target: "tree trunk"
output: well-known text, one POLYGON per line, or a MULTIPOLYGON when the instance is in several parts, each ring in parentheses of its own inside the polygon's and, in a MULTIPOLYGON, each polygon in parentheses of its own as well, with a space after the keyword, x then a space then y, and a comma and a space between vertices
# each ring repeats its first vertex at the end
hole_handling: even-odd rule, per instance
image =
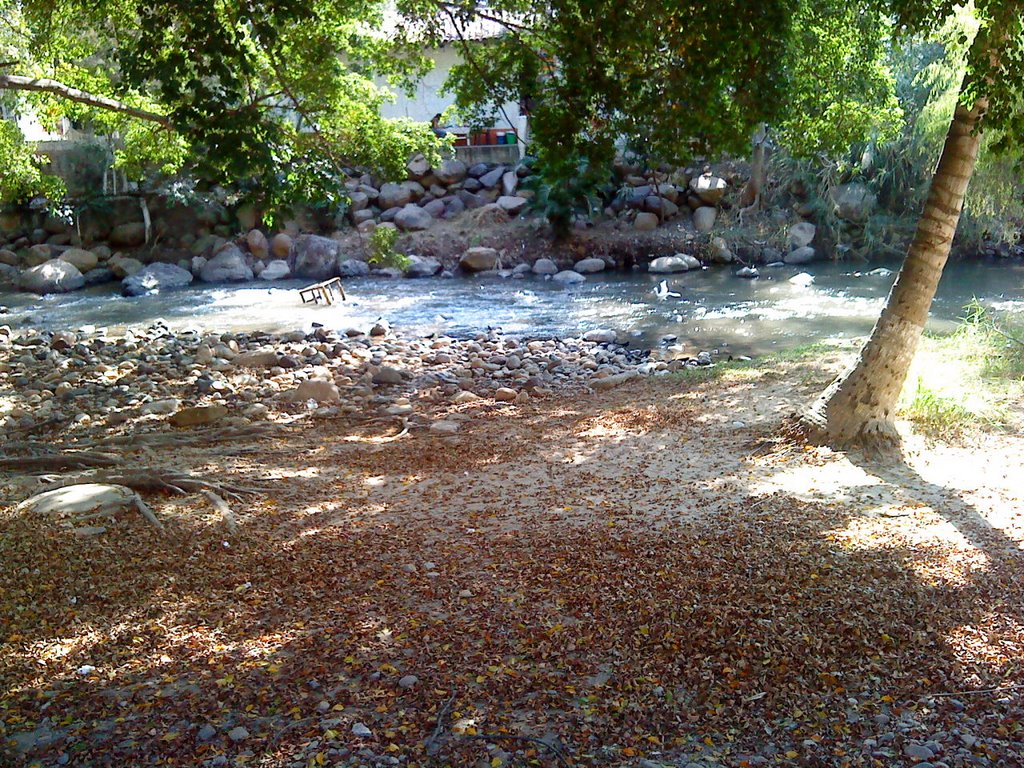
POLYGON ((988 106, 987 99, 981 98, 971 108, 957 105, 913 241, 882 313, 853 367, 835 380, 801 418, 801 424, 812 440, 835 447, 858 445, 879 450, 899 448, 899 437, 894 425, 894 412, 926 322, 931 304, 956 231, 967 187, 975 166, 980 143, 980 122, 988 106))
POLYGON ((761 206, 763 190, 767 182, 767 143, 768 135, 767 126, 762 123, 752 137, 751 172, 749 179, 741 191, 739 204, 744 211, 757 209, 761 206))

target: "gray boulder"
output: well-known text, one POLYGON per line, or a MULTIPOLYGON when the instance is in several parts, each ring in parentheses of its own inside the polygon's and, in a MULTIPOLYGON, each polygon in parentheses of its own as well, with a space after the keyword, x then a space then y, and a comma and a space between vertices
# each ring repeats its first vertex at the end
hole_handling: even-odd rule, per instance
POLYGON ((657 215, 649 212, 637 213, 634 223, 634 229, 641 231, 651 231, 656 229, 660 222, 657 215))
POLYGON ((706 173, 691 179, 689 186, 691 191, 697 195, 705 204, 713 206, 720 202, 725 193, 728 186, 727 182, 722 178, 706 173))
POLYGON ((568 286, 585 282, 586 280, 585 276, 573 270, 564 270, 554 275, 552 280, 560 284, 568 286))
POLYGON ((15 267, 6 263, 0 262, 0 285, 11 286, 17 286, 19 281, 20 271, 15 267))
POLYGON ((846 221, 857 223, 865 221, 874 209, 877 202, 875 194, 864 184, 857 182, 852 182, 836 186, 831 191, 831 195, 835 208, 835 212, 838 217, 846 221))
POLYGON ((288 262, 291 273, 300 277, 321 281, 337 275, 338 243, 334 240, 320 236, 319 235, 301 235, 294 240, 288 262))
POLYGON ((810 245, 814 238, 816 233, 816 229, 815 225, 809 222, 801 222, 791 227, 789 233, 789 240, 791 249, 796 249, 810 245))
POLYGON ((417 205, 410 203, 402 208, 395 216, 394 221, 398 228, 404 231, 420 231, 428 229, 433 225, 434 218, 429 212, 417 205))
POLYGON ((544 275, 553 275, 558 274, 559 270, 555 262, 550 259, 544 258, 540 258, 535 261, 532 267, 533 274, 544 275))
POLYGON ((509 215, 514 216, 518 214, 524 209, 528 202, 526 198, 515 196, 509 196, 503 195, 498 198, 497 203, 499 207, 506 211, 509 215))
POLYGON ((338 264, 338 272, 342 278, 349 278, 364 277, 370 275, 370 266, 365 262, 357 259, 346 257, 339 257, 338 264))
POLYGON ((175 265, 158 262, 147 266, 134 274, 122 279, 122 293, 127 296, 139 296, 157 292, 167 289, 184 287, 192 283, 193 279, 191 272, 175 265))
POLYGON ((226 282, 239 282, 252 280, 254 276, 252 269, 246 263, 245 255, 240 248, 232 243, 225 246, 201 267, 199 275, 200 280, 211 283, 226 282))
POLYGON ((472 272, 488 271, 496 268, 498 261, 498 253, 495 249, 486 247, 472 247, 467 250, 460 260, 460 267, 464 270, 472 272))
POLYGON ((383 210, 394 208, 399 208, 411 202, 412 198, 412 191, 407 187, 397 183, 388 182, 380 187, 378 201, 378 206, 383 210))
POLYGON ((784 263, 788 264, 799 265, 809 263, 815 260, 816 256, 815 249, 809 245, 796 249, 788 254, 783 259, 784 263))
POLYGON ((480 195, 463 189, 458 192, 458 199, 462 202, 466 209, 475 209, 483 207, 487 201, 480 195))
POLYGON ((38 294, 62 293, 80 289, 86 284, 82 273, 72 264, 58 259, 54 259, 40 265, 27 269, 21 274, 19 283, 21 290, 38 294))
POLYGON ((583 274, 600 272, 606 269, 607 264, 603 259, 595 258, 586 258, 576 262, 573 268, 576 272, 583 274))
POLYGON ((648 267, 649 272, 662 274, 669 273, 685 272, 691 268, 689 263, 680 255, 660 257, 651 261, 648 267))
POLYGON ((282 259, 277 259, 269 261, 259 275, 260 279, 266 281, 272 281, 284 279, 290 276, 291 272, 286 261, 282 259))
POLYGON ((439 182, 444 185, 448 185, 460 182, 466 178, 468 169, 465 163, 456 159, 446 159, 441 164, 434 172, 439 182))
POLYGON ((693 211, 693 221, 695 229, 699 232, 704 233, 712 231, 717 217, 717 209, 710 206, 702 206, 693 211))
POLYGON ((117 225, 112 229, 108 238, 111 245, 117 247, 132 247, 144 245, 146 234, 146 229, 144 223, 140 222, 130 222, 117 225))
POLYGON ((98 257, 93 252, 78 248, 69 248, 60 254, 59 258, 72 264, 83 274, 98 267, 98 257))
POLYGON ((491 189, 495 188, 500 184, 505 171, 504 166, 500 166, 482 175, 479 180, 483 187, 487 189, 491 189))
POLYGON ((425 277, 429 277, 434 275, 441 271, 442 265, 438 260, 431 258, 421 257, 417 255, 408 256, 409 262, 404 271, 404 275, 410 278, 425 277))

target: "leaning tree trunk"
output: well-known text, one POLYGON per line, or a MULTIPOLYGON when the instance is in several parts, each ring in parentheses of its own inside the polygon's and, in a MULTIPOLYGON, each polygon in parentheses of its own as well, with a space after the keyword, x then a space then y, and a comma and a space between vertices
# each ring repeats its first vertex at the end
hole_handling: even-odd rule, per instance
POLYGON ((980 142, 980 122, 988 105, 987 99, 980 99, 970 108, 959 104, 956 108, 913 241, 882 313, 853 367, 836 379, 801 418, 801 424, 813 441, 838 447, 856 445, 883 450, 899 447, 899 437, 894 425, 894 411, 926 322, 931 304, 956 231, 967 187, 975 166, 980 142))

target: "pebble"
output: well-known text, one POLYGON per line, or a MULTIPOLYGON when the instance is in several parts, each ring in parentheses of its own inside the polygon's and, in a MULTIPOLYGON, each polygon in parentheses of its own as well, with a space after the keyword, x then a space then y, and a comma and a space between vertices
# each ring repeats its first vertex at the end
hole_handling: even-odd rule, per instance
POLYGON ((407 675, 400 678, 398 684, 400 688, 407 689, 414 687, 418 682, 418 678, 414 675, 407 675))
POLYGON ((241 726, 237 726, 228 731, 228 737, 231 741, 236 743, 249 738, 250 734, 246 728, 241 726))
POLYGON ((357 723, 352 726, 351 733, 358 738, 368 738, 372 737, 372 732, 364 723, 357 723))
POLYGON ((212 724, 204 724, 199 730, 196 736, 199 741, 208 741, 216 736, 217 730, 212 724))

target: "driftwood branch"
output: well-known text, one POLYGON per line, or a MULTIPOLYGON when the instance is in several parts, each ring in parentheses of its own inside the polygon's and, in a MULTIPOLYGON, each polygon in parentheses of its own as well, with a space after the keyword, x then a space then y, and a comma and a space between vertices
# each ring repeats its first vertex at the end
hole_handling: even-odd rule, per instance
POLYGON ((100 95, 87 92, 48 78, 36 78, 13 75, 0 75, 0 90, 14 90, 50 93, 69 100, 97 108, 124 114, 144 120, 157 123, 166 127, 171 127, 171 121, 167 116, 132 106, 123 102, 100 95))

